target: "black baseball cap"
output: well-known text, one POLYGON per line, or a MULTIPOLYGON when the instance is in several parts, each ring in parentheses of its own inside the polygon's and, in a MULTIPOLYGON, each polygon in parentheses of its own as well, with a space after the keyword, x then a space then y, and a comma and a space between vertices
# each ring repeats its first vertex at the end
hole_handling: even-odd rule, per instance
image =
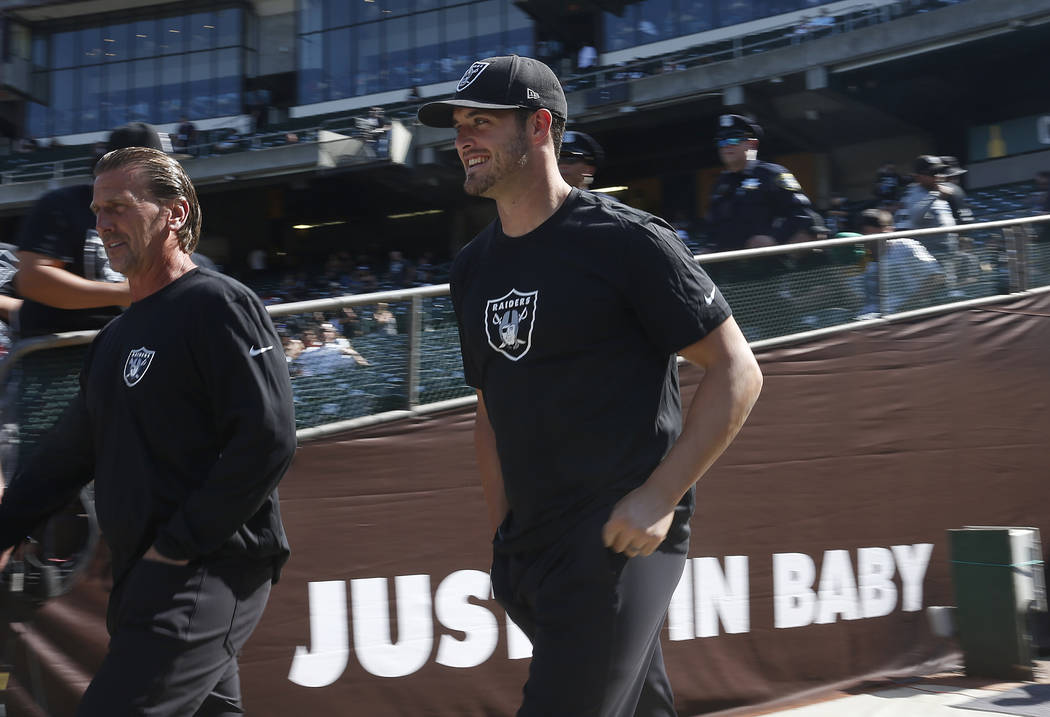
POLYGON ((560 159, 579 158, 594 164, 600 164, 605 156, 600 144, 592 137, 585 133, 577 131, 564 131, 560 154, 560 159))
POLYGON ((716 139, 742 138, 749 139, 761 139, 763 135, 763 130, 752 118, 737 114, 724 114, 719 117, 716 139))
POLYGON ((454 109, 463 107, 486 109, 534 109, 547 108, 553 115, 565 120, 567 116, 567 104, 561 84, 551 69, 546 64, 531 58, 511 55, 486 58, 475 62, 468 68, 460 80, 453 99, 428 103, 418 110, 418 119, 422 124, 434 127, 453 127, 452 117, 454 109))
POLYGON ((171 147, 165 148, 157 131, 153 126, 143 122, 133 122, 117 128, 112 131, 107 142, 106 151, 132 147, 145 147, 167 152, 171 147))
POLYGON ((959 176, 968 172, 969 171, 961 167, 958 159, 954 156, 942 155, 939 159, 945 166, 944 176, 949 177, 959 176))

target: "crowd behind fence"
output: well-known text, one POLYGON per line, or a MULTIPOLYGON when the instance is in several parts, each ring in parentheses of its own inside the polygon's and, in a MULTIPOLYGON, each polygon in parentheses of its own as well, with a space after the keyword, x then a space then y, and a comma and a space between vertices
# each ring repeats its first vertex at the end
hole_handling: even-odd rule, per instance
MULTIPOLYGON (((956 226, 960 248, 950 253, 931 253, 938 266, 905 263, 895 266, 886 258, 890 247, 944 232, 940 229, 913 230, 697 256, 735 311, 736 319, 753 346, 761 347, 903 316, 916 311, 951 310, 1050 285, 1050 215, 956 226), (883 243, 881 252, 872 251, 874 243, 883 243)), ((367 425, 466 404, 474 400, 474 391, 465 384, 459 352, 458 331, 447 284, 273 305, 268 308, 283 338, 292 382, 299 439, 304 440, 367 425), (364 315, 391 314, 387 329, 347 338, 335 329, 347 306, 364 315), (314 338, 313 345, 294 347, 291 328, 297 321, 325 326, 325 335, 314 338)), ((54 423, 76 390, 80 362, 95 332, 87 331, 32 338, 16 342, 0 365, 3 460, 6 468, 33 449, 42 434, 54 423)))

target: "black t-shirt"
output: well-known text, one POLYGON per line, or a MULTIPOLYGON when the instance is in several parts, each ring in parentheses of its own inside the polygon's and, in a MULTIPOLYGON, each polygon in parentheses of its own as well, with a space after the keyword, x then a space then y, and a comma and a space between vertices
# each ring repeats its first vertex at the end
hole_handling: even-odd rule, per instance
POLYGON ((796 233, 814 227, 817 218, 797 179, 783 166, 767 162, 749 161, 742 172, 723 171, 718 177, 712 195, 708 215, 708 229, 711 240, 720 251, 743 249, 748 238, 757 235, 768 235, 783 244, 796 233))
MULTIPOLYGON (((561 207, 541 226, 521 238, 504 235, 498 220, 481 232, 456 258, 451 275, 452 299, 458 316, 466 382, 481 390, 492 425, 511 513, 501 529, 496 549, 526 549, 551 542, 586 513, 608 507, 646 480, 681 432, 681 406, 675 353, 703 338, 730 315, 729 306, 667 222, 597 194, 573 190, 561 207)), ((693 491, 683 499, 671 538, 677 541, 687 536, 693 491)))
POLYGON ((132 562, 152 545, 169 558, 199 560, 233 557, 272 563, 276 572, 288 556, 288 545, 280 517, 276 487, 294 455, 296 442, 291 387, 281 343, 263 305, 250 290, 227 276, 196 268, 154 294, 136 302, 102 330, 91 345, 80 377, 80 391, 32 459, 22 466, 0 506, 0 545, 13 545, 52 510, 64 505, 80 486, 94 478, 98 524, 112 552, 114 580, 118 582, 132 562))
MULTIPOLYGON (((65 269, 88 280, 116 282, 125 280, 122 275, 112 270, 103 246, 95 228, 96 220, 90 209, 93 191, 92 185, 79 185, 53 190, 39 199, 23 222, 18 239, 19 249, 53 257, 66 263, 65 269)), ((117 306, 71 310, 61 309, 25 299, 19 314, 19 333, 24 336, 100 328, 121 312, 117 306)))

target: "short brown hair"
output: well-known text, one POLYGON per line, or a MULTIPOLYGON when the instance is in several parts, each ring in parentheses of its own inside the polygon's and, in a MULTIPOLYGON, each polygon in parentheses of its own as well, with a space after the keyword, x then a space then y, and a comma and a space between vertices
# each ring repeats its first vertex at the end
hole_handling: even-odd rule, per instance
POLYGON ((159 202, 168 202, 183 197, 189 205, 187 220, 177 232, 181 248, 189 255, 196 249, 199 240, 202 221, 202 213, 194 186, 180 163, 161 151, 144 147, 129 147, 110 151, 99 160, 94 169, 94 177, 116 169, 131 168, 143 173, 149 191, 153 199, 159 202))
MULTIPOLYGON (((552 122, 550 132, 555 152, 555 157, 560 156, 561 147, 566 126, 566 120, 552 113, 552 122)), ((523 108, 516 111, 517 120, 520 128, 524 130, 526 126, 528 118, 538 110, 523 108)))

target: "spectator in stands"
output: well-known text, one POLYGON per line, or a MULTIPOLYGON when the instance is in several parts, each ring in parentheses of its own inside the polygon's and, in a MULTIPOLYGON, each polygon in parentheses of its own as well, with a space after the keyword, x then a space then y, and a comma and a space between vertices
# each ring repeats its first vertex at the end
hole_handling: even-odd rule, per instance
POLYGON ((194 124, 184 115, 183 115, 177 128, 173 148, 176 153, 197 155, 197 151, 196 147, 197 143, 197 130, 194 124))
POLYGON ((6 354, 12 342, 14 329, 17 325, 18 313, 22 303, 15 287, 15 278, 18 268, 17 247, 11 244, 0 243, 0 357, 6 354))
POLYGON ((593 183, 596 170, 604 158, 604 153, 600 144, 589 135, 576 131, 565 131, 558 161, 558 168, 564 180, 571 186, 581 189, 589 189, 593 183))
POLYGON ((710 239, 718 251, 770 246, 795 240, 808 240, 807 232, 812 227, 822 223, 794 175, 781 165, 759 161, 757 157, 762 128, 750 118, 733 114, 720 116, 716 138, 719 156, 725 168, 716 181, 710 204, 707 221, 710 239))
MULTIPOLYGON (((57 332, 100 328, 130 303, 129 288, 125 278, 111 268, 106 251, 95 227, 96 221, 90 209, 93 188, 90 184, 59 188, 46 194, 38 200, 24 221, 18 239, 20 268, 16 279, 19 292, 25 300, 19 315, 19 332, 23 337, 57 332)), ((107 151, 125 147, 141 146, 161 150, 165 149, 156 130, 148 124, 135 122, 114 130, 107 141, 107 151)))
POLYGON ((304 330, 303 341, 305 347, 297 357, 294 366, 304 375, 317 376, 359 366, 368 366, 369 362, 352 346, 348 339, 339 336, 332 323, 321 323, 317 330, 311 329, 304 330))
MULTIPOLYGON (((865 301, 859 318, 872 318, 884 313, 895 313, 932 304, 945 287, 945 272, 936 260, 919 241, 908 238, 900 238, 869 242, 868 247, 872 256, 862 277, 865 301), (885 287, 885 295, 880 303, 880 271, 882 275, 881 285, 885 287)), ((858 220, 860 232, 864 235, 895 232, 892 216, 886 210, 874 209, 863 210, 858 220)))
POLYGON ((828 208, 823 214, 824 225, 829 236, 833 236, 841 232, 848 231, 849 225, 850 214, 847 208, 847 198, 841 194, 833 194, 830 199, 828 208))
POLYGON ((388 260, 386 276, 388 282, 397 287, 403 287, 409 267, 409 263, 404 257, 401 251, 397 250, 391 250, 388 255, 388 260))
MULTIPOLYGON (((922 155, 916 158, 914 165, 914 181, 907 189, 902 199, 903 209, 907 224, 903 228, 917 229, 935 227, 954 227, 956 223, 948 198, 954 194, 956 188, 945 181, 944 175, 948 168, 937 156, 922 155)), ((954 261, 958 250, 958 235, 952 231, 941 234, 922 237, 921 241, 931 253, 941 261, 945 269, 947 282, 950 287, 955 281, 954 261)))
POLYGON ((1031 195, 1028 202, 1031 214, 1036 215, 1050 213, 1050 171, 1043 170, 1036 173, 1034 178, 1035 186, 1035 190, 1031 195))
POLYGON ((951 191, 946 198, 952 211, 956 224, 965 224, 975 222, 973 213, 969 206, 965 192, 962 186, 962 178, 968 171, 960 166, 959 160, 953 156, 946 155, 940 157, 941 162, 945 165, 946 169, 943 175, 946 180, 944 187, 951 191))
POLYGON ((373 320, 376 332, 382 335, 392 336, 398 334, 396 318, 391 311, 387 302, 379 302, 373 314, 373 320))
POLYGON ((589 68, 594 67, 597 63, 598 56, 596 48, 590 44, 584 44, 579 51, 577 61, 577 70, 585 70, 589 68))
POLYGON ((883 202, 896 203, 900 198, 906 183, 905 178, 899 174, 895 164, 889 162, 882 165, 878 170, 873 191, 876 198, 883 202))

